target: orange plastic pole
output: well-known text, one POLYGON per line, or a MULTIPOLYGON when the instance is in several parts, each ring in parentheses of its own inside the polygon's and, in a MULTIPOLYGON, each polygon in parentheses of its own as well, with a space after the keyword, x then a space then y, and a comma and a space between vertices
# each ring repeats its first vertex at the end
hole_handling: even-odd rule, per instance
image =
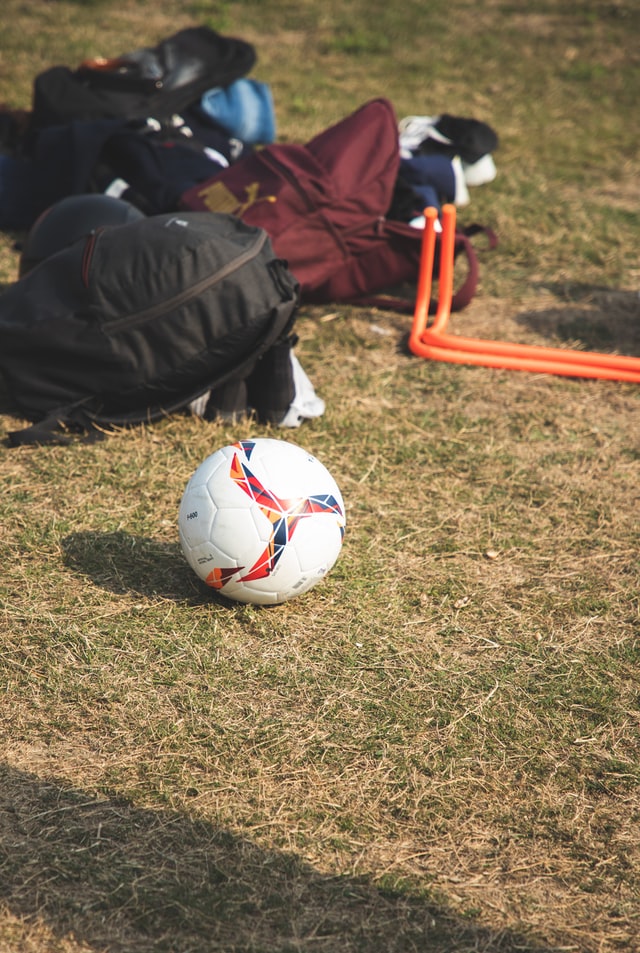
MULTIPOLYGON (((509 358, 495 354, 457 350, 454 345, 456 337, 447 335, 445 341, 439 345, 423 343, 419 351, 413 352, 425 358, 451 363, 476 365, 497 368, 514 369, 538 373, 547 373, 563 376, 604 379, 640 383, 640 371, 628 371, 604 365, 594 366, 569 361, 545 360, 541 358, 522 356, 515 358, 509 358)), ((536 350, 534 345, 531 350, 536 350)))
MULTIPOLYGON (((579 367, 584 372, 591 369, 608 369, 633 376, 625 379, 640 379, 640 358, 580 351, 531 345, 522 345, 443 334, 438 334, 429 329, 422 334, 421 345, 433 345, 437 347, 451 347, 463 353, 491 356, 502 361, 539 360, 551 365, 579 367)), ((510 366, 504 362, 503 366, 510 366)))
POLYGON ((437 333, 444 332, 445 328, 450 316, 453 291, 453 280, 456 212, 455 206, 451 204, 445 204, 442 209, 441 216, 442 231, 440 263, 438 285, 438 304, 432 330, 437 333))
POLYGON ((442 230, 438 306, 432 326, 427 327, 435 251, 435 226, 437 215, 436 209, 425 209, 425 226, 413 323, 409 339, 409 347, 414 354, 431 359, 459 363, 581 377, 587 377, 634 382, 640 382, 640 358, 594 352, 492 341, 447 334, 445 329, 449 319, 453 289, 453 273, 455 230, 455 205, 444 205, 442 211, 442 230))
POLYGON ((412 333, 417 341, 427 326, 432 284, 432 278, 436 239, 435 224, 438 214, 435 208, 430 207, 424 210, 425 222, 421 252, 414 318, 412 333))

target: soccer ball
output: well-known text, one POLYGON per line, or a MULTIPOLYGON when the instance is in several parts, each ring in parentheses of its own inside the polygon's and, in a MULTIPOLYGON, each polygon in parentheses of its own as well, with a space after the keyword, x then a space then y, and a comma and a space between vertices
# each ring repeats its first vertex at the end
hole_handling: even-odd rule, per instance
POLYGON ((178 522, 181 546, 188 563, 202 580, 228 598, 245 603, 278 604, 308 591, 324 577, 336 562, 341 549, 345 525, 345 509, 340 491, 330 473, 318 459, 297 445, 280 439, 257 438, 241 441, 218 449, 198 467, 186 486, 179 509, 178 522))

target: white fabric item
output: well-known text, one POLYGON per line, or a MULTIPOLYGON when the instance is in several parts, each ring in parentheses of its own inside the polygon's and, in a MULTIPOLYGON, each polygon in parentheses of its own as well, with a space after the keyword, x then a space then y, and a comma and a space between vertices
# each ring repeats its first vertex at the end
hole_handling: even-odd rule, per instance
POLYGON ((130 188, 130 184, 120 177, 116 177, 106 188, 104 194, 117 198, 121 198, 126 191, 130 188))
POLYGON ((205 147, 204 150, 205 155, 213 162, 219 165, 223 168, 229 168, 229 162, 224 155, 217 150, 210 147, 205 147))
POLYGON ((291 351, 291 359, 293 371, 294 391, 294 398, 286 414, 280 422, 279 426, 292 428, 299 427, 304 420, 321 416, 325 410, 325 402, 317 396, 312 384, 295 354, 291 351))
POLYGON ((491 154, 487 153, 474 163, 470 163, 462 162, 462 167, 466 184, 471 187, 479 186, 490 182, 494 180, 497 174, 496 166, 491 154))
POLYGON ((211 392, 209 389, 204 394, 192 401, 188 406, 190 413, 194 416, 203 417, 205 413, 206 408, 211 392))
POLYGON ((454 173, 455 183, 455 191, 454 204, 460 208, 469 204, 470 199, 462 163, 459 157, 455 156, 451 161, 452 168, 454 173))
POLYGON ((419 116, 411 115, 401 119, 398 124, 400 152, 402 158, 410 158, 425 139, 429 137, 443 144, 450 145, 451 140, 444 136, 434 127, 441 116, 419 116))
MULTIPOLYGON (((409 223, 409 225, 417 229, 424 229, 426 225, 426 220, 424 215, 413 218, 409 223)), ((442 232, 442 226, 440 220, 436 219, 434 223, 434 231, 438 233, 438 232, 442 232)))

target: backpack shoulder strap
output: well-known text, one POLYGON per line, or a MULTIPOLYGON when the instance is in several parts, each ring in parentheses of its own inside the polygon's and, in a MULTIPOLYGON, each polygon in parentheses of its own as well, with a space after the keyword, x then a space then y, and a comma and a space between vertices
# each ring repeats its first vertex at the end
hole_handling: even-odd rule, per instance
MULTIPOLYGON (((467 272, 463 282, 453 294, 451 308, 452 312, 461 310, 468 305, 476 293, 479 276, 479 267, 477 253, 470 238, 482 233, 487 237, 490 250, 497 246, 497 237, 491 228, 474 223, 456 232, 454 253, 457 258, 461 253, 467 261, 467 272)), ((414 309, 414 301, 407 298, 382 295, 360 297, 354 304, 405 313, 412 313, 414 309)), ((420 248, 422 241, 422 232, 416 229, 416 248, 420 248)), ((429 314, 435 314, 437 307, 437 299, 430 301, 429 314)))
POLYGON ((19 430, 8 432, 7 437, 7 444, 11 447, 31 445, 63 445, 79 439, 83 442, 94 442, 104 437, 103 431, 94 425, 88 412, 85 407, 88 401, 85 400, 56 409, 42 419, 19 430))

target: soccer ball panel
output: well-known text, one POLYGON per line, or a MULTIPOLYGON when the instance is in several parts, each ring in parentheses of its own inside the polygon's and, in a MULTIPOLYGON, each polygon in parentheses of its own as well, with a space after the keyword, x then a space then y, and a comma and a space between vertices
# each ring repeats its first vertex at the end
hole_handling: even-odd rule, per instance
POLYGON ((216 509, 206 484, 193 485, 189 484, 183 496, 179 512, 179 527, 181 537, 189 547, 194 547, 210 539, 213 522, 216 513, 216 509))
POLYGON ((301 572, 306 573, 323 571, 324 574, 329 571, 337 560, 342 544, 342 535, 341 528, 335 519, 319 519, 302 521, 296 529, 295 550, 301 572))
POLYGON ((223 507, 216 510, 211 531, 210 540, 213 545, 231 558, 236 558, 239 551, 249 552, 254 549, 256 558, 264 547, 270 535, 270 523, 260 512, 256 513, 254 507, 223 507))

